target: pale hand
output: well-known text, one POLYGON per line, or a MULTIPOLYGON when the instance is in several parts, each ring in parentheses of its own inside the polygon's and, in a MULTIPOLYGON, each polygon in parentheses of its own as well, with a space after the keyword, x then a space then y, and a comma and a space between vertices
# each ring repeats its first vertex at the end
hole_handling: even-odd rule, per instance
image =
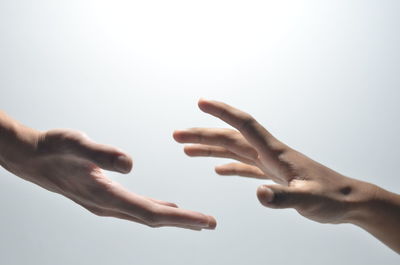
POLYGON ((95 143, 82 133, 69 130, 52 130, 44 133, 18 125, 11 128, 19 127, 11 133, 6 132, 0 136, 4 136, 0 148, 1 153, 0 162, 3 167, 22 178, 53 192, 58 193, 74 201, 93 213, 100 216, 107 216, 119 218, 143 224, 151 227, 172 226, 198 230, 215 228, 216 222, 214 218, 203 214, 178 208, 175 204, 146 197, 130 192, 119 184, 106 177, 102 169, 126 173, 130 172, 132 165, 132 159, 122 151, 112 147, 95 143))

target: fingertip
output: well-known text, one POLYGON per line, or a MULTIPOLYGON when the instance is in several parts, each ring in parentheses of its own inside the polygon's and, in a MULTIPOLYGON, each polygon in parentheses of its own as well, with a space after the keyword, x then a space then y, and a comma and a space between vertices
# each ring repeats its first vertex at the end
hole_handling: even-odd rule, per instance
POLYGON ((261 185, 263 186, 258 187, 257 191, 257 195, 259 202, 265 206, 270 207, 271 203, 272 202, 274 198, 274 194, 272 190, 267 186, 265 185, 261 185))
POLYGON ((215 173, 217 173, 219 175, 224 175, 224 170, 222 166, 216 166, 214 169, 215 173))
POLYGON ((233 174, 232 170, 228 169, 227 169, 225 165, 218 165, 220 166, 216 166, 214 169, 217 174, 223 176, 228 176, 233 174))
POLYGON ((196 153, 192 151, 194 150, 189 146, 184 146, 184 153, 189 156, 194 156, 195 154, 196 153))
POLYGON ((175 130, 173 133, 173 137, 176 142, 181 143, 182 143, 183 140, 182 135, 183 131, 181 130, 175 130))
POLYGON ((213 230, 217 227, 217 223, 216 219, 212 216, 207 216, 209 220, 209 224, 208 229, 213 230))
POLYGON ((121 173, 127 174, 128 173, 132 170, 133 165, 133 161, 131 157, 125 154, 121 154, 117 156, 114 161, 114 168, 121 173))
POLYGON ((198 102, 198 106, 203 112, 207 112, 207 107, 210 103, 210 101, 204 98, 200 98, 198 102))

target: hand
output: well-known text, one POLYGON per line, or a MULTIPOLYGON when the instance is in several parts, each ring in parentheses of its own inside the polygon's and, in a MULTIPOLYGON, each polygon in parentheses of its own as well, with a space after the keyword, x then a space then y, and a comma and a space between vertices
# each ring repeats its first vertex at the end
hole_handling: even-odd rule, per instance
POLYGON ((194 143, 185 147, 185 152, 190 156, 210 156, 236 159, 239 163, 231 163, 216 167, 216 172, 221 175, 235 175, 272 180, 280 185, 262 185, 257 192, 258 198, 264 206, 272 208, 294 208, 302 215, 310 219, 323 223, 342 223, 352 221, 359 213, 358 209, 372 199, 377 190, 375 185, 370 184, 346 177, 314 161, 284 144, 273 136, 250 115, 223 103, 214 101, 200 100, 199 105, 200 109, 205 112, 221 119, 238 130, 197 128, 175 131, 174 136, 175 140, 181 143, 194 143))
POLYGON ((302 215, 310 219, 323 223, 339 223, 348 222, 353 216, 352 205, 369 199, 365 194, 373 194, 375 186, 345 177, 299 153, 278 140, 272 135, 250 115, 220 102, 200 100, 199 105, 200 109, 205 112, 221 119, 237 129, 218 129, 196 128, 174 132, 174 139, 181 143, 195 143, 184 147, 186 154, 190 156, 209 156, 235 159, 240 162, 215 167, 216 172, 221 175, 236 175, 255 178, 272 180, 280 185, 263 185, 257 190, 258 199, 264 206, 272 208, 294 208, 302 215))
POLYGON ((239 161, 214 168, 219 175, 236 175, 247 177, 272 180, 278 184, 260 186, 257 191, 257 196, 262 205, 271 208, 293 208, 302 215, 312 220, 323 223, 351 223, 361 227, 376 237, 394 250, 400 253, 400 195, 385 190, 375 185, 346 177, 314 161, 279 141, 250 115, 223 103, 214 101, 200 100, 199 104, 200 110, 219 118, 238 130, 195 128, 173 132, 175 140, 181 143, 193 143, 184 147, 187 155, 195 157, 200 156, 230 158, 239 161))
POLYGON ((109 216, 124 219, 153 227, 172 226, 198 230, 215 228, 216 223, 214 218, 203 214, 178 208, 175 204, 161 201, 131 193, 119 184, 107 178, 101 168, 122 173, 129 173, 132 167, 132 159, 122 151, 112 147, 98 144, 92 141, 82 133, 68 130, 54 130, 43 133, 18 125, 16 132, 2 135, 0 130, 0 137, 3 141, 0 145, 1 154, 0 161, 3 166, 13 173, 46 189, 60 194, 74 201, 93 213, 100 216, 109 216), (4 135, 12 135, 8 138, 4 135))

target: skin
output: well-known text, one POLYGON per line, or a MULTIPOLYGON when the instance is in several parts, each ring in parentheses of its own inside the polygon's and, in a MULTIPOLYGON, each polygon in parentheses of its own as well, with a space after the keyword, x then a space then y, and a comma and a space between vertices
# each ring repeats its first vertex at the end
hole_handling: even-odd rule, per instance
POLYGON ((182 209, 175 204, 150 198, 133 193, 106 177, 103 170, 108 170, 126 174, 132 170, 132 160, 130 156, 117 148, 96 143, 88 138, 85 134, 70 130, 53 130, 42 132, 26 127, 9 117, 4 113, 0 111, 0 165, 10 172, 47 190, 63 195, 96 215, 119 218, 153 227, 170 226, 196 230, 213 229, 217 226, 214 218, 200 213, 182 209))
POLYGON ((220 119, 233 127, 235 129, 195 128, 175 131, 173 137, 178 143, 191 143, 183 148, 185 153, 192 157, 210 157, 229 158, 238 161, 215 167, 216 174, 228 176, 233 175, 254 178, 271 180, 278 184, 264 185, 260 186, 257 191, 257 196, 261 204, 266 207, 275 209, 292 208, 305 217, 314 221, 333 224, 350 223, 359 226, 373 235, 395 251, 400 253, 400 195, 392 193, 372 184, 344 176, 320 164, 286 145, 277 139, 250 115, 221 102, 201 99, 198 105, 202 111, 220 119))

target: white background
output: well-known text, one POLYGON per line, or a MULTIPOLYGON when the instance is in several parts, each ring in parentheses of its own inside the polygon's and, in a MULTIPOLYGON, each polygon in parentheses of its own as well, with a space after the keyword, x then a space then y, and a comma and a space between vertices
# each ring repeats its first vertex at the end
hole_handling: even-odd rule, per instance
POLYGON ((251 113, 280 139, 318 161, 346 175, 375 183, 394 192, 400 193, 399 169, 400 147, 399 105, 400 93, 400 33, 399 1, 302 1, 298 0, 288 1, 88 1, 0 0, 0 108, 27 125, 42 130, 54 128, 72 128, 84 131, 95 140, 122 148, 135 158, 134 172, 125 176, 109 173, 110 177, 138 193, 177 203, 183 207, 214 215, 219 223, 216 231, 195 232, 170 228, 153 229, 137 224, 115 219, 97 217, 62 197, 49 192, 0 170, 0 264, 38 264, 42 265, 65 264, 175 264, 399 264, 398 255, 360 229, 350 225, 322 225, 305 219, 292 210, 275 210, 263 208, 256 199, 255 190, 262 181, 216 176, 212 167, 224 161, 213 159, 190 159, 183 154, 182 147, 173 141, 171 135, 174 129, 199 126, 212 127, 225 125, 201 112, 196 107, 197 99, 203 97, 222 100, 251 113))

